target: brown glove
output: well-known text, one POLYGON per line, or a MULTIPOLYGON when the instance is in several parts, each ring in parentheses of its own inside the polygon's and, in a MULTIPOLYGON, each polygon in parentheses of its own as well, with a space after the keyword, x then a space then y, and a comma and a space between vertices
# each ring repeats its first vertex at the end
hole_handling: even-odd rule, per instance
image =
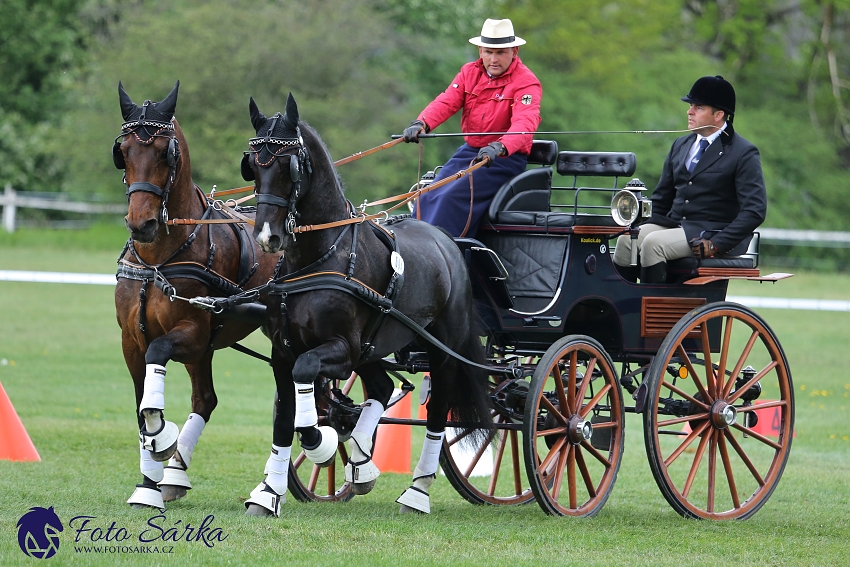
POLYGON ((713 257, 717 254, 717 250, 711 240, 700 238, 696 238, 689 241, 689 244, 695 257, 700 258, 709 258, 713 257))

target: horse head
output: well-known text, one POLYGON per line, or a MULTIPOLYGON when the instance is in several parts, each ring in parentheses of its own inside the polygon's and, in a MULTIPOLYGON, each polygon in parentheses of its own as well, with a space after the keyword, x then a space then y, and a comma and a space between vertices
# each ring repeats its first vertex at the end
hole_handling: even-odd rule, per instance
POLYGON ((249 104, 250 117, 256 134, 249 142, 250 150, 245 152, 241 166, 243 178, 248 181, 254 181, 258 207, 254 232, 255 240, 265 252, 274 253, 283 248, 287 237, 294 237, 293 230, 300 215, 296 205, 310 187, 312 170, 311 157, 303 138, 295 98, 289 93, 284 114, 277 113, 268 118, 261 112, 252 97, 249 104))
POLYGON ((128 201, 128 212, 125 223, 134 240, 145 243, 152 242, 160 229, 168 220, 167 204, 170 192, 180 172, 188 166, 188 155, 184 137, 174 117, 178 93, 178 80, 169 95, 160 102, 145 101, 141 106, 136 105, 127 94, 119 81, 119 99, 124 122, 113 146, 113 160, 116 168, 124 170, 124 179, 128 201))

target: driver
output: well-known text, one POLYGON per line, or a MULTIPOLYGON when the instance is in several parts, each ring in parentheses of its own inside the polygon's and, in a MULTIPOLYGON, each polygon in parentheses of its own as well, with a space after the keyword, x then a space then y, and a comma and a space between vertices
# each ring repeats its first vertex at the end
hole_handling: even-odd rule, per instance
POLYGON ((468 40, 479 48, 479 59, 463 66, 448 88, 428 105, 403 133, 405 142, 418 142, 419 134, 430 132, 462 108, 461 127, 464 134, 482 132, 527 132, 523 135, 509 135, 465 136, 466 141, 438 173, 435 182, 470 166, 470 162, 488 160, 487 166, 420 197, 415 212, 417 218, 445 229, 455 237, 475 234, 481 219, 497 191, 506 181, 525 171, 534 133, 540 122, 541 85, 537 77, 520 61, 517 47, 526 43, 522 38, 515 36, 512 23, 509 19, 496 20, 486 19, 480 35, 468 40))
MULTIPOLYGON (((689 134, 675 140, 665 161, 659 182, 652 195, 652 214, 648 223, 641 226, 637 241, 640 257, 639 275, 642 283, 666 283, 667 261, 691 256, 706 258, 721 254, 738 255, 745 253, 753 232, 765 219, 767 204, 766 192, 758 148, 736 133, 732 125, 735 111, 735 91, 730 83, 718 75, 702 77, 695 82, 689 93, 680 100, 690 104, 687 113, 689 134)), ((628 234, 618 238, 614 255, 614 264, 626 280, 636 281, 638 268, 630 266, 632 239, 628 234)))

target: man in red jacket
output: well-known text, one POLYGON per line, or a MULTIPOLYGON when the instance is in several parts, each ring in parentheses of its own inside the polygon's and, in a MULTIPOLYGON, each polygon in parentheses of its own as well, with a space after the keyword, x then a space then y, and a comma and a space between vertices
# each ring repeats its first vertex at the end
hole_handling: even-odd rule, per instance
POLYGON ((508 19, 498 20, 487 19, 483 25, 481 35, 470 39, 470 43, 478 46, 480 58, 463 66, 448 88, 426 107, 404 132, 405 142, 418 142, 418 134, 430 132, 462 108, 461 128, 464 133, 495 132, 525 132, 525 135, 509 135, 465 136, 466 141, 438 173, 435 182, 469 167, 472 162, 487 160, 487 167, 421 196, 417 205, 416 216, 425 221, 444 228, 454 236, 474 235, 493 197, 504 182, 525 171, 534 133, 540 122, 541 85, 537 78, 521 61, 518 55, 518 47, 526 41, 514 35, 512 22, 508 19))

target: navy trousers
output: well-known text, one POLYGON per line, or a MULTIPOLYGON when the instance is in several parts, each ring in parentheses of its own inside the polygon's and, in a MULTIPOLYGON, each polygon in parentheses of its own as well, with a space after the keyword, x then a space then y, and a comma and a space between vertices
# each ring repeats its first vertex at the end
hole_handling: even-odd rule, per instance
MULTIPOLYGON (((472 180, 474 192, 470 225, 464 236, 474 236, 482 219, 486 214, 493 197, 503 184, 525 170, 527 165, 527 156, 518 154, 506 157, 498 157, 490 167, 481 168, 468 175, 421 196, 417 205, 421 220, 443 228, 456 237, 461 236, 469 218, 470 202, 470 176, 472 180)), ((468 169, 472 160, 478 155, 479 149, 463 144, 437 174, 435 182, 452 175, 463 169, 468 169)))

